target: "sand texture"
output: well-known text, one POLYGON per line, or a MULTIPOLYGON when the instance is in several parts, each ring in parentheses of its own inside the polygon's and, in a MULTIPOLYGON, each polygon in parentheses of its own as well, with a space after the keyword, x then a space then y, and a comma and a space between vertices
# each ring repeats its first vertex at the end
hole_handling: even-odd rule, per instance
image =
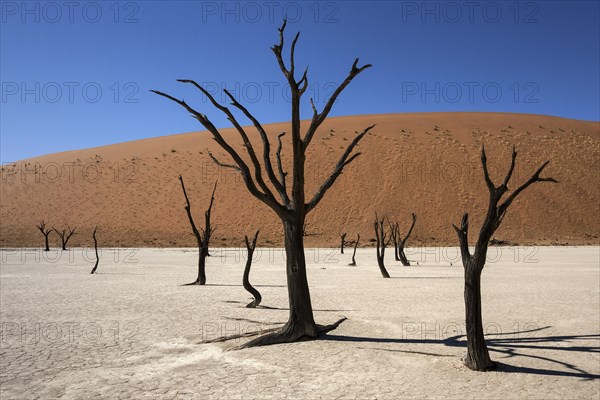
MULTIPOLYGON (((334 247, 338 242, 338 233, 347 231, 349 240, 359 232, 366 243, 374 237, 372 221, 375 210, 401 222, 402 230, 408 229, 411 211, 419 214, 412 241, 413 245, 457 245, 451 223, 458 223, 463 212, 470 211, 473 233, 482 221, 488 197, 481 170, 479 152, 483 143, 487 149, 491 176, 499 184, 509 165, 512 144, 516 144, 519 155, 511 189, 523 182, 546 160, 552 160, 545 173, 561 181, 560 185, 536 184, 520 196, 510 209, 495 237, 521 244, 598 244, 600 232, 599 208, 600 194, 600 123, 534 115, 494 113, 420 113, 341 117, 328 119, 317 133, 307 153, 306 190, 308 199, 330 172, 356 132, 376 122, 376 127, 356 148, 363 154, 348 167, 314 212, 308 215, 306 245, 316 247, 334 247)), ((243 246, 243 236, 261 228, 261 246, 282 246, 282 225, 273 212, 249 194, 235 171, 215 167, 206 151, 211 151, 224 162, 231 162, 206 131, 154 138, 96 148, 48 155, 3 166, 0 194, 0 246, 39 246, 44 239, 34 226, 42 219, 51 227, 77 226, 80 233, 72 238, 72 245, 89 246, 93 227, 98 224, 100 245, 114 247, 183 247, 196 246, 187 220, 178 175, 184 175, 197 222, 201 220, 215 180, 219 181, 213 213, 213 225, 217 226, 213 243, 217 246, 243 246)), ((289 170, 289 123, 266 126, 275 150, 277 134, 285 130, 283 159, 289 170)), ((229 128, 222 134, 242 152, 238 134, 229 128)), ((253 128, 247 130, 258 152, 262 154, 259 137, 253 128)), ((55 246, 60 239, 52 233, 50 242, 55 246)))
POLYGON ((489 261, 482 274, 483 319, 492 358, 500 363, 500 371, 479 373, 466 369, 461 362, 465 348, 462 267, 456 265, 458 248, 408 249, 409 259, 419 262, 419 266, 404 267, 387 257, 391 279, 380 278, 373 249, 359 249, 356 267, 347 267, 350 257, 331 249, 307 249, 308 272, 317 323, 330 323, 344 315, 349 319, 321 340, 226 352, 241 341, 207 344, 203 340, 283 324, 287 318, 287 293, 282 249, 257 249, 251 280, 262 293, 265 308, 245 309, 250 297, 241 285, 245 251, 216 248, 208 262, 208 285, 203 287, 179 286, 195 279, 196 252, 182 249, 103 250, 97 275, 90 275, 93 253, 78 248, 68 252, 29 250, 3 251, 0 272, 0 314, 2 333, 0 340, 0 398, 9 399, 147 398, 152 399, 388 399, 421 398, 457 399, 506 398, 533 399, 597 399, 600 388, 600 308, 598 247, 490 248, 489 261))

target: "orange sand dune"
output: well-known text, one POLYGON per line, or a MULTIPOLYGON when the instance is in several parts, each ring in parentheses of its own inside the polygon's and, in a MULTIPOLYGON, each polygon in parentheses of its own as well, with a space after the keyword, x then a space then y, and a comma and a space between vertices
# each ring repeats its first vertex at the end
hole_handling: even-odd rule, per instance
MULTIPOLYGON (((496 238, 522 244, 597 244, 600 231, 599 217, 600 123, 545 116, 501 113, 417 113, 409 114, 369 115, 331 118, 323 124, 307 153, 307 199, 329 173, 355 132, 375 123, 376 127, 358 146, 361 156, 349 166, 315 211, 308 216, 306 242, 307 246, 336 246, 339 232, 347 232, 349 239, 360 233, 365 245, 374 237, 372 223, 375 211, 401 221, 404 230, 413 211, 419 216, 410 244, 457 245, 451 222, 458 222, 463 212, 471 212, 471 235, 477 234, 487 202, 487 190, 483 181, 479 158, 481 144, 486 146, 492 178, 499 182, 510 162, 511 145, 516 144, 519 155, 511 189, 523 181, 545 160, 552 160, 545 173, 559 180, 560 184, 536 184, 522 195, 512 206, 496 238)), ((79 233, 70 241, 73 246, 90 244, 92 227, 99 225, 98 235, 101 246, 196 246, 186 217, 178 175, 184 176, 197 222, 201 222, 215 180, 219 181, 212 221, 217 227, 213 242, 215 246, 241 245, 244 235, 261 228, 259 246, 282 246, 282 226, 271 210, 248 194, 240 177, 233 171, 216 167, 208 157, 208 149, 224 162, 230 161, 206 132, 194 132, 47 155, 2 166, 0 220, 0 246, 40 246, 44 238, 35 226, 40 220, 58 228, 67 225, 76 226, 79 233)), ((290 128, 288 122, 265 126, 275 146, 277 134, 290 128)), ((222 134, 237 148, 243 151, 237 132, 225 128, 222 134)), ((289 135, 284 138, 284 163, 290 162, 289 135)), ((250 136, 258 150, 262 151, 257 133, 249 128, 250 136)), ((52 234, 52 245, 58 245, 58 236, 52 234)))

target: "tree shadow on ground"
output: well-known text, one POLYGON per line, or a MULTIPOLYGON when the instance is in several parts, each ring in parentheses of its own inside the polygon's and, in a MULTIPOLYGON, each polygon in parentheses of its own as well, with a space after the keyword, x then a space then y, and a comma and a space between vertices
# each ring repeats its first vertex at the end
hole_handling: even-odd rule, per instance
MULTIPOLYGON (((225 284, 211 283, 207 283, 203 285, 199 285, 194 282, 190 283, 184 284, 179 285, 182 286, 207 286, 228 287, 241 287, 244 285, 240 284, 225 284)), ((252 285, 255 287, 271 287, 275 288, 287 287, 284 285, 252 285)))
MULTIPOLYGON (((548 326, 539 328, 502 334, 487 334, 486 342, 490 351, 503 354, 502 360, 518 356, 546 361, 561 367, 560 369, 547 369, 510 365, 499 361, 497 371, 512 373, 522 373, 542 375, 575 377, 585 380, 600 379, 600 375, 586 371, 573 364, 553 358, 524 353, 519 349, 532 350, 538 349, 561 352, 567 351, 581 353, 600 353, 600 342, 595 346, 588 346, 578 345, 576 341, 585 340, 600 340, 600 334, 547 336, 543 337, 531 336, 519 337, 524 334, 531 334, 551 328, 548 326)), ((466 335, 457 335, 443 339, 395 338, 382 338, 347 336, 343 335, 328 334, 321 336, 321 340, 327 340, 345 342, 366 343, 422 344, 438 344, 450 347, 458 347, 467 348, 466 335)), ((368 348, 370 350, 377 350, 419 354, 443 357, 451 357, 456 356, 451 354, 441 354, 408 350, 394 349, 368 348)))
MULTIPOLYGON (((356 310, 343 309, 345 310, 339 309, 313 309, 313 311, 322 312, 345 312, 354 311, 356 310)), ((289 310, 289 308, 279 307, 266 306, 262 304, 254 308, 257 309, 280 310, 289 310)), ((230 300, 225 300, 224 303, 237 304, 247 304, 247 302, 238 301, 230 300)))

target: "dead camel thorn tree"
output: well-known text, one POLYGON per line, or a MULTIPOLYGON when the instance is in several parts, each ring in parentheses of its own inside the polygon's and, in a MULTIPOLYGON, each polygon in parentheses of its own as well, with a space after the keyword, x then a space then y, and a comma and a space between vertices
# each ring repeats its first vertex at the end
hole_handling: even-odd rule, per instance
POLYGON ((94 243, 94 245, 96 260, 95 265, 91 271, 91 274, 94 274, 96 271, 98 267, 99 263, 99 257, 98 250, 96 233, 97 231, 97 226, 96 226, 93 231, 93 235, 92 235, 94 243))
POLYGON ((47 229, 44 221, 42 220, 40 224, 35 226, 39 229, 44 236, 45 240, 45 251, 49 251, 49 238, 48 240, 49 234, 54 230, 52 229, 47 229))
POLYGON ((273 168, 271 157, 271 146, 267 133, 259 121, 228 91, 224 90, 232 105, 248 119, 259 133, 263 146, 262 164, 245 130, 229 108, 217 102, 213 95, 195 81, 189 80, 178 80, 184 83, 193 85, 209 99, 213 106, 225 114, 241 137, 247 157, 241 157, 237 150, 233 148, 207 116, 194 109, 184 101, 159 91, 154 92, 182 106, 210 132, 213 138, 232 159, 233 163, 224 163, 211 156, 218 165, 238 171, 242 176, 245 186, 252 195, 272 209, 282 221, 286 254, 286 269, 289 304, 289 317, 287 323, 279 330, 257 338, 240 347, 247 347, 297 341, 301 338, 316 338, 319 334, 336 328, 344 319, 327 326, 316 325, 314 318, 306 271, 303 236, 306 217, 319 203, 347 166, 361 154, 353 152, 354 148, 373 126, 367 128, 355 136, 338 161, 328 178, 324 181, 311 198, 307 199, 305 192, 305 174, 306 152, 317 130, 326 119, 338 97, 356 76, 372 65, 359 66, 356 58, 344 81, 333 92, 320 113, 311 98, 312 118, 303 137, 301 131, 300 119, 301 98, 308 87, 308 67, 298 81, 295 76, 295 49, 300 33, 293 38, 290 48, 288 66, 283 57, 285 27, 288 21, 284 20, 279 32, 279 42, 272 49, 280 69, 287 81, 291 91, 291 140, 292 168, 291 191, 288 192, 287 174, 283 170, 280 154, 281 143, 276 155, 277 171, 273 168))
POLYGON ((194 221, 191 211, 191 207, 190 203, 182 176, 179 174, 179 178, 186 203, 185 208, 193 233, 196 239, 199 250, 198 269, 197 279, 193 282, 183 286, 200 285, 206 285, 206 257, 208 256, 208 252, 210 239, 215 229, 211 227, 211 212, 214 201, 214 196, 217 185, 216 181, 213 189, 209 206, 205 213, 205 227, 198 229, 194 221))
POLYGON ((496 187, 490 178, 487 166, 487 160, 484 147, 481 149, 481 160, 485 181, 489 191, 489 200, 487 212, 476 243, 474 253, 470 253, 468 241, 468 229, 469 225, 468 212, 463 215, 460 228, 453 224, 459 240, 464 271, 464 295, 466 316, 467 354, 463 360, 465 365, 472 370, 485 371, 494 369, 497 365, 490 359, 484 336, 482 320, 481 303, 481 288, 480 283, 481 273, 484 268, 489 241, 503 220, 509 207, 518 195, 533 183, 540 182, 548 182, 559 183, 554 178, 540 178, 541 173, 550 161, 547 161, 533 174, 531 178, 515 190, 501 203, 501 199, 508 191, 508 184, 514 170, 517 153, 513 146, 511 165, 501 185, 496 187))
POLYGON ((347 265, 352 266, 357 266, 355 258, 356 252, 360 239, 360 234, 357 235, 357 239, 354 243, 354 246, 352 258, 352 262, 349 264, 347 265))
POLYGON ((245 307, 249 308, 256 308, 260 303, 262 299, 261 294, 250 284, 249 279, 250 270, 251 268, 253 255, 256 248, 256 244, 259 233, 259 230, 257 230, 251 244, 248 237, 249 236, 245 236, 245 242, 248 254, 243 276, 243 286, 248 292, 254 296, 254 300, 245 307))
POLYGON ((392 241, 394 245, 395 253, 395 260, 401 262, 403 266, 410 266, 410 263, 405 254, 405 245, 407 241, 411 234, 416 222, 417 217, 415 213, 412 213, 412 222, 410 227, 406 235, 403 239, 400 233, 399 223, 392 223, 388 218, 388 223, 390 227, 390 233, 392 241))
POLYGON ((344 254, 344 247, 347 243, 345 239, 346 239, 347 233, 339 233, 339 236, 341 240, 340 247, 341 250, 341 254, 344 254))
POLYGON ((379 268, 384 279, 385 278, 391 278, 385 267, 384 262, 385 252, 387 245, 389 245, 391 238, 387 238, 387 233, 385 232, 384 219, 379 219, 377 213, 375 213, 374 228, 375 230, 376 240, 377 260, 379 268))
POLYGON ((64 229, 60 231, 55 228, 52 228, 57 234, 60 237, 62 246, 62 250, 67 250, 66 247, 67 244, 70 239, 75 233, 76 228, 71 229, 68 225, 67 229, 64 229))

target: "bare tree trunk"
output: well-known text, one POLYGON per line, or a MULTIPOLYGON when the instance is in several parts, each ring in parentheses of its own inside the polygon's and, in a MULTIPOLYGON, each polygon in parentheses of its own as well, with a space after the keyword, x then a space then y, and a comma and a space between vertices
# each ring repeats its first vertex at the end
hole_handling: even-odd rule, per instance
POLYGON ((46 226, 44 221, 40 221, 42 222, 38 225, 36 225, 36 226, 41 232, 44 236, 45 242, 45 251, 49 251, 50 250, 49 245, 49 238, 48 240, 49 234, 54 230, 52 229, 46 229, 46 226))
POLYGON ((340 245, 341 253, 342 254, 344 254, 344 247, 346 243, 346 241, 345 239, 347 235, 347 233, 341 233, 339 234, 341 241, 340 245))
POLYGON ((377 214, 375 214, 374 228, 375 228, 377 252, 377 260, 379 268, 383 278, 390 278, 390 276, 386 269, 384 264, 385 252, 386 246, 389 244, 390 240, 386 235, 384 223, 383 219, 379 220, 377 214))
POLYGON ((490 358, 487 346, 485 341, 483 329, 481 303, 480 280, 481 270, 477 266, 471 265, 465 268, 465 282, 464 293, 466 320, 467 336, 467 354, 463 360, 466 366, 473 370, 484 371, 496 369, 496 364, 490 358))
POLYGON ((289 320, 281 330, 254 339, 241 347, 250 347, 295 341, 303 337, 315 338, 319 332, 319 328, 314 320, 312 306, 306 272, 306 266, 303 242, 303 222, 284 222, 284 228, 286 259, 286 270, 289 305, 289 320))
POLYGON ((69 226, 67 229, 62 229, 64 230, 60 231, 55 228, 51 229, 55 231, 61 240, 62 248, 63 251, 66 251, 68 249, 66 248, 68 241, 71 239, 69 238, 75 234, 75 232, 76 228, 71 229, 69 226))
POLYGON ((475 246, 475 253, 471 254, 468 242, 469 217, 467 212, 462 217, 460 228, 453 224, 459 240, 465 280, 464 295, 467 338, 467 354, 464 358, 464 363, 468 368, 478 371, 486 371, 494 369, 497 364, 490 359, 483 331, 481 297, 481 274, 485 264, 489 242, 505 216, 508 208, 517 196, 530 185, 537 182, 559 182, 552 178, 540 178, 540 174, 547 165, 548 160, 535 172, 531 178, 515 190, 500 204, 501 199, 508 191, 508 184, 514 170, 517 153, 513 146, 511 164, 501 186, 496 186, 490 178, 487 166, 487 158, 483 146, 481 153, 481 159, 484 177, 489 193, 488 209, 475 246))
POLYGON ((242 140, 247 157, 242 157, 230 144, 207 116, 191 107, 184 101, 160 91, 151 91, 178 104, 191 114, 211 133, 213 138, 222 149, 229 154, 233 164, 221 162, 209 152, 209 156, 221 167, 232 169, 240 173, 249 192, 275 212, 283 223, 287 259, 286 264, 290 309, 289 320, 281 330, 253 340, 242 347, 295 341, 303 337, 313 338, 320 333, 336 328, 345 318, 327 326, 315 325, 306 275, 303 241, 306 215, 318 205, 327 191, 331 188, 347 166, 362 153, 353 151, 360 141, 375 125, 368 127, 354 137, 335 165, 332 172, 316 191, 310 200, 306 199, 304 189, 306 151, 319 128, 326 119, 338 97, 354 78, 372 65, 358 66, 358 58, 354 61, 345 79, 333 92, 320 112, 311 100, 312 118, 304 136, 301 131, 300 116, 301 98, 308 87, 308 68, 298 80, 295 74, 295 49, 300 33, 293 38, 289 51, 289 62, 284 61, 284 32, 287 22, 285 18, 279 30, 279 42, 271 48, 276 58, 278 66, 288 82, 291 93, 291 135, 292 177, 291 194, 287 191, 286 173, 282 166, 281 153, 283 133, 278 136, 279 145, 276 153, 277 175, 270 156, 271 145, 265 129, 246 107, 239 103, 228 90, 224 90, 232 105, 249 119, 259 134, 263 145, 262 164, 246 131, 228 107, 220 104, 210 92, 193 80, 178 80, 183 83, 193 85, 207 97, 215 108, 219 109, 233 125, 242 140))
POLYGON ((245 267, 243 277, 243 286, 248 292, 254 296, 254 300, 245 307, 250 308, 254 308, 258 306, 261 302, 262 298, 260 293, 250 284, 249 279, 249 275, 252 263, 252 260, 255 249, 259 231, 256 231, 254 238, 251 245, 247 236, 245 236, 245 241, 248 253, 247 257, 247 261, 245 267))
POLYGON ((352 258, 352 262, 349 264, 347 265, 351 266, 355 266, 357 265, 355 260, 355 256, 356 252, 360 239, 360 234, 357 235, 357 240, 355 241, 352 258))
POLYGON ((404 239, 400 239, 399 228, 399 224, 395 224, 398 231, 398 235, 399 241, 397 251, 399 259, 403 266, 410 266, 410 263, 405 254, 405 245, 415 225, 417 217, 415 213, 412 213, 412 222, 410 227, 404 239))
POLYGON ((197 241, 199 251, 198 268, 198 272, 197 279, 193 282, 183 286, 198 285, 206 285, 206 258, 209 254, 209 245, 211 236, 215 229, 211 227, 211 222, 210 220, 212 207, 214 202, 214 196, 218 182, 215 182, 209 206, 205 213, 205 228, 198 229, 193 219, 190 203, 182 176, 180 174, 179 178, 184 196, 186 201, 185 210, 194 235, 197 241))
POLYGON ((393 223, 387 218, 390 229, 391 242, 393 243, 394 247, 394 255, 395 261, 399 261, 401 260, 399 256, 399 223, 393 223))
POLYGON ((94 229, 93 233, 94 249, 95 249, 96 261, 95 265, 91 271, 91 274, 94 274, 96 271, 98 267, 99 263, 99 257, 97 243, 97 239, 96 237, 97 225, 94 229))

